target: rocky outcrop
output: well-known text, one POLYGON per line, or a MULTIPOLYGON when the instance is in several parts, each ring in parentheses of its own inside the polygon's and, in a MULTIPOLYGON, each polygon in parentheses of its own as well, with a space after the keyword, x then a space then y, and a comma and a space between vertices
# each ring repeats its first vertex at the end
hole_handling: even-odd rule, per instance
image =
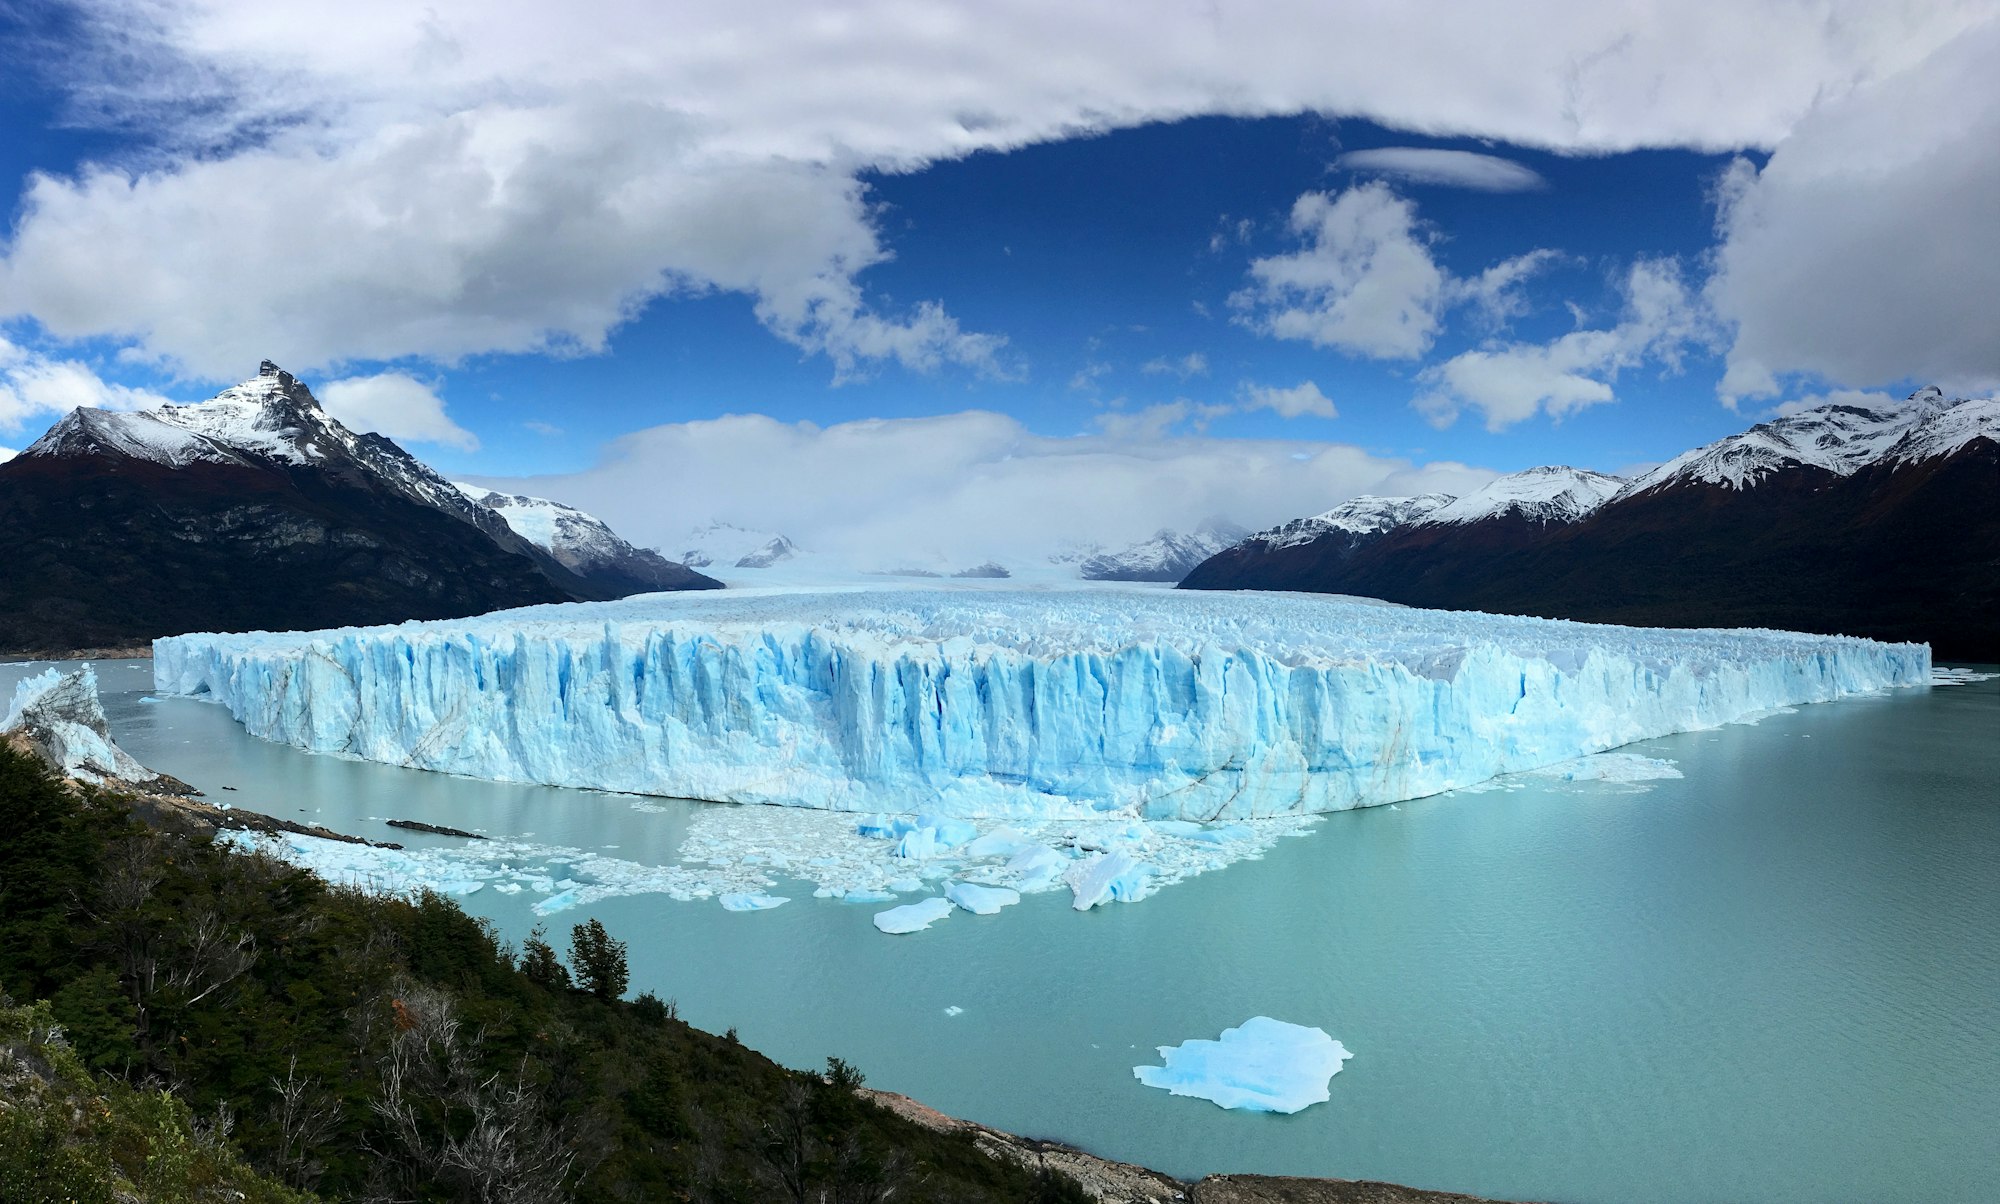
POLYGON ((1098 1204, 1425 1204, 1497 1204, 1478 1197, 1410 1188, 1382 1182, 1245 1175, 1213 1175, 1190 1184, 1141 1166, 1101 1158, 1062 1143, 1024 1137, 944 1114, 903 1095, 862 1087, 858 1093, 871 1102, 935 1132, 969 1134, 984 1154, 1033 1170, 1046 1170, 1071 1178, 1098 1204))

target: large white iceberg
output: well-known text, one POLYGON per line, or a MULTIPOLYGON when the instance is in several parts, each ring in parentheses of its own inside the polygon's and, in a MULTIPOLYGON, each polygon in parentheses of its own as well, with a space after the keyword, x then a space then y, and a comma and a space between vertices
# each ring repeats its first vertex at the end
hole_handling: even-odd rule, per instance
POLYGON ((1146 590, 1024 590, 655 595, 618 602, 529 608, 467 619, 309 633, 175 636, 155 642, 156 689, 217 699, 255 735, 319 751, 485 778, 713 800, 964 817, 1137 816, 1207 822, 1323 812, 1420 796, 1778 707, 1928 681, 1927 647, 1764 631, 1672 631, 1418 610, 1329 597, 1146 590))
POLYGON ((1134 1067, 1134 1075, 1141 1083, 1180 1095, 1207 1099, 1225 1108, 1290 1114, 1330 1098, 1329 1081, 1352 1055, 1323 1030, 1257 1016, 1238 1027, 1224 1030, 1219 1040, 1192 1039, 1179 1046, 1158 1047, 1165 1065, 1134 1067))

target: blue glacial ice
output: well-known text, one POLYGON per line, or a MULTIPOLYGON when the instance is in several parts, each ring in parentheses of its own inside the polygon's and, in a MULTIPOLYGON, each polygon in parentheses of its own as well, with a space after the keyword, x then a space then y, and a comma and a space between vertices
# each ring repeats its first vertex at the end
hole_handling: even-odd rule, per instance
POLYGON ((973 914, 986 915, 996 914, 1005 907, 1018 903, 1021 897, 1018 891, 1003 887, 988 886, 967 882, 955 882, 947 888, 945 895, 950 902, 973 914))
POLYGON ((789 902, 789 898, 757 892, 726 892, 719 896, 719 903, 726 910, 734 912, 758 911, 772 909, 789 902))
POLYGON ((1236 1028, 1225 1029, 1218 1040, 1194 1039, 1177 1046, 1158 1047, 1165 1065, 1134 1067, 1134 1075, 1141 1083, 1179 1095, 1207 1099, 1224 1108, 1291 1114, 1330 1098, 1330 1081, 1352 1054, 1324 1031, 1257 1015, 1236 1028))
POLYGON ((935 897, 881 911, 873 917, 874 926, 883 932, 896 935, 912 933, 926 929, 932 924, 949 916, 954 909, 954 904, 946 898, 935 897))
MULTIPOLYGON (((176 636, 155 642, 156 690, 218 700, 255 735, 316 751, 485 778, 712 800, 962 818, 1136 818, 1210 823, 1326 812, 1417 797, 1779 707, 1929 681, 1927 647, 1762 631, 1672 631, 1409 609, 1331 597, 1131 590, 1022 590, 657 595, 609 603, 530 608, 467 619, 309 633, 176 636)), ((925 862, 947 831, 934 823, 906 852, 925 862)))

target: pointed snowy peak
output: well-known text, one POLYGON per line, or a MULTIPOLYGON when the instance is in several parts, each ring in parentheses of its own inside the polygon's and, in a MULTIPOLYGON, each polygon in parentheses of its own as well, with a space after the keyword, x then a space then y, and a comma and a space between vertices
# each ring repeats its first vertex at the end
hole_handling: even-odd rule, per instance
POLYGON ((1907 464, 1951 455, 1973 441, 1982 439, 2000 445, 2000 397, 1960 401, 1938 410, 1923 421, 1910 428, 1882 457, 1884 461, 1895 464, 1907 464))
POLYGON ((1626 492, 1633 495, 1676 484, 1706 484, 1738 490, 1754 487, 1775 472, 1806 466, 1844 477, 1885 456, 1912 430, 1968 404, 1962 399, 1950 398, 1937 386, 1927 386, 1897 405, 1829 404, 1782 416, 1685 453, 1635 480, 1626 492))
POLYGON ((356 454, 360 438, 326 413, 308 388, 292 375, 268 360, 261 362, 258 376, 237 384, 200 403, 162 407, 156 414, 162 420, 239 450, 285 464, 311 464, 356 454))
POLYGON ((502 493, 467 483, 451 482, 452 487, 472 503, 499 516, 512 532, 541 550, 566 569, 585 580, 618 591, 685 588, 705 578, 649 549, 639 548, 617 535, 606 523, 592 515, 559 502, 535 496, 502 493))
POLYGON ((1536 523, 1572 523, 1589 515, 1627 487, 1623 478, 1567 466, 1542 466, 1496 478, 1479 490, 1432 510, 1418 521, 1423 524, 1464 524, 1505 517, 1515 517, 1536 523))

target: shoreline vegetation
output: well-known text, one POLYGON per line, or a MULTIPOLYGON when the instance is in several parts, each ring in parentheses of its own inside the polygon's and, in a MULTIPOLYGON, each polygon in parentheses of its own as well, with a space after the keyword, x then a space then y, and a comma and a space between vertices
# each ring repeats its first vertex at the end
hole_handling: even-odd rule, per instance
POLYGON ((823 1073, 790 1071, 737 1042, 681 1023, 671 1000, 625 994, 624 946, 594 921, 572 932, 567 966, 539 933, 517 951, 442 896, 395 899, 337 887, 271 858, 215 845, 216 829, 288 822, 180 797, 103 790, 55 775, 22 740, 0 741, 0 992, 0 1196, 10 1201, 439 1201, 507 1199, 529 1204, 677 1199, 716 1204, 770 1200, 854 1204, 893 1200, 952 1202, 1190 1201, 1194 1204, 1446 1204, 1475 1198, 1365 1182, 1224 1175, 1187 1183, 1055 1143, 1003 1133, 864 1086, 862 1072, 833 1057, 823 1073))

